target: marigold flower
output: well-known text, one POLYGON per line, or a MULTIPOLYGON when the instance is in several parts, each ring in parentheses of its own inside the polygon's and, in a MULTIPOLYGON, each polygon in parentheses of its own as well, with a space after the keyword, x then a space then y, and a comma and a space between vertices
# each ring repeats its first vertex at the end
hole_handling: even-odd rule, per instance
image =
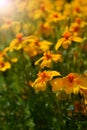
POLYGON ((14 32, 16 34, 20 31, 21 27, 21 25, 19 21, 14 21, 10 19, 6 19, 5 23, 1 26, 0 31, 4 31, 8 30, 6 31, 10 30, 14 32))
POLYGON ((6 71, 6 70, 11 68, 11 64, 7 61, 3 62, 5 61, 0 61, 0 71, 6 71))
POLYGON ((74 34, 72 35, 79 36, 83 33, 83 30, 82 30, 87 24, 87 22, 83 21, 82 21, 80 17, 76 17, 75 21, 72 23, 71 22, 70 31, 74 34))
POLYGON ((49 49, 52 44, 53 43, 45 40, 41 41, 36 37, 34 39, 32 36, 31 41, 29 41, 30 43, 24 47, 24 51, 30 56, 32 57, 37 55, 38 54, 39 54, 45 51, 49 50, 49 49), (33 39, 32 40, 32 38, 33 38, 33 39))
POLYGON ((39 72, 38 75, 38 77, 34 82, 32 86, 33 87, 34 87, 36 91, 41 91, 39 90, 44 91, 45 91, 47 86, 47 82, 51 80, 54 76, 60 76, 60 73, 56 71, 42 71, 44 72, 39 72))
POLYGON ((12 41, 10 44, 9 49, 10 51, 23 49, 23 48, 31 42, 35 41, 36 37, 32 35, 30 36, 26 36, 24 37, 22 33, 19 33, 15 36, 17 37, 13 40, 12 41))
POLYGON ((17 34, 15 39, 11 41, 13 42, 10 43, 9 50, 11 51, 15 50, 13 49, 17 50, 21 49, 24 43, 23 36, 23 35, 24 34, 21 33, 17 34))
POLYGON ((49 16, 47 21, 50 23, 53 22, 57 23, 57 22, 65 19, 63 15, 62 17, 62 14, 58 12, 51 12, 50 16, 49 16))
POLYGON ((55 49, 58 50, 58 49, 62 44, 63 48, 67 49, 69 45, 71 45, 72 40, 73 41, 76 42, 80 42, 80 43, 84 40, 80 37, 77 37, 73 35, 72 34, 71 32, 68 31, 64 32, 63 37, 59 39, 55 46, 55 49))
POLYGON ((51 87, 52 85, 52 89, 55 93, 55 91, 60 91, 58 90, 64 89, 67 94, 71 94, 72 92, 76 94, 80 91, 84 93, 83 94, 87 97, 86 95, 87 93, 87 77, 82 75, 79 75, 75 73, 71 73, 66 76, 62 78, 57 78, 50 81, 51 87))
POLYGON ((50 51, 44 52, 44 54, 43 54, 44 56, 41 57, 41 58, 35 62, 35 65, 36 65, 41 62, 40 66, 41 68, 44 68, 44 67, 51 67, 52 63, 54 61, 54 62, 58 62, 58 61, 61 62, 62 61, 62 56, 60 54, 53 54, 53 53, 51 53, 50 51), (42 61, 42 62, 41 62, 42 61))

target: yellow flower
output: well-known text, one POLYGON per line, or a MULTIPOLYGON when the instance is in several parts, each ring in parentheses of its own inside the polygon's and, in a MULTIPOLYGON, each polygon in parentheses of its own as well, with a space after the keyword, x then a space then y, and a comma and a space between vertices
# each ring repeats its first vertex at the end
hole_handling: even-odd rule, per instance
POLYGON ((49 50, 49 49, 52 44, 53 43, 45 40, 41 41, 36 37, 31 37, 29 41, 30 43, 24 47, 24 51, 30 56, 32 57, 37 55, 38 54, 39 54, 45 51, 49 50))
POLYGON ((76 81, 78 78, 78 74, 71 73, 66 76, 62 78, 58 78, 54 79, 50 82, 52 87, 52 91, 55 91, 53 92, 58 91, 64 89, 67 94, 68 94, 72 93, 74 88, 76 85, 76 81))
POLYGON ((24 39, 23 40, 23 35, 24 34, 20 33, 18 34, 17 34, 15 39, 11 41, 13 42, 10 43, 9 49, 10 51, 17 50, 21 49, 23 45, 24 39))
POLYGON ((14 21, 11 19, 6 19, 5 23, 1 26, 0 31, 2 31, 6 30, 4 31, 8 30, 6 31, 10 30, 14 32, 15 34, 19 32, 21 28, 21 25, 19 21, 14 21))
POLYGON ((17 37, 13 40, 12 41, 10 44, 9 49, 11 51, 15 50, 19 50, 25 47, 28 43, 32 41, 33 38, 34 40, 35 36, 26 36, 24 37, 22 33, 19 33, 15 36, 17 37))
POLYGON ((34 87, 36 91, 41 91, 39 90, 44 91, 45 91, 47 86, 47 82, 51 80, 54 76, 60 76, 60 73, 56 71, 42 71, 44 72, 39 72, 38 75, 38 77, 34 82, 32 86, 33 87, 34 87))
POLYGON ((7 61, 6 62, 2 61, 0 61, 0 71, 6 71, 6 70, 11 68, 11 64, 7 61))
POLYGON ((53 27, 51 26, 50 25, 47 21, 46 23, 41 23, 38 31, 37 32, 38 35, 40 36, 45 35, 45 37, 52 36, 53 38, 54 34, 53 27))
POLYGON ((68 75, 62 78, 56 78, 51 80, 50 83, 52 87, 52 91, 55 92, 59 91, 63 89, 64 89, 67 94, 71 94, 72 92, 76 94, 79 92, 82 92, 85 96, 87 100, 87 76, 79 75, 75 73, 69 73, 68 75))
POLYGON ((55 46, 55 49, 58 50, 58 49, 62 44, 63 48, 67 49, 69 45, 70 45, 72 41, 77 42, 82 42, 84 40, 82 38, 74 36, 73 34, 72 36, 72 33, 68 31, 66 31, 65 33, 64 31, 63 37, 59 39, 55 46))
POLYGON ((8 47, 4 49, 2 50, 4 51, 0 51, 0 60, 1 62, 4 58, 5 55, 6 57, 6 52, 8 51, 8 47))
POLYGON ((83 30, 84 28, 87 24, 87 22, 83 21, 82 21, 80 17, 76 17, 75 21, 72 23, 71 22, 70 31, 76 36, 80 36, 83 32, 82 28, 83 30))
POLYGON ((40 43, 39 39, 35 36, 30 36, 29 44, 26 45, 23 50, 31 57, 33 57, 40 53, 41 53, 40 47, 40 43))
POLYGON ((47 67, 51 67, 53 61, 56 62, 60 61, 61 63, 62 59, 62 56, 59 54, 54 54, 49 51, 45 52, 44 51, 44 56, 42 56, 39 60, 38 59, 35 63, 36 66, 39 62, 43 61, 42 62, 40 65, 41 68, 47 67))
POLYGON ((57 23, 57 22, 65 19, 63 15, 62 17, 62 14, 58 12, 53 12, 55 11, 51 12, 50 16, 49 16, 47 21, 50 23, 53 22, 57 23))

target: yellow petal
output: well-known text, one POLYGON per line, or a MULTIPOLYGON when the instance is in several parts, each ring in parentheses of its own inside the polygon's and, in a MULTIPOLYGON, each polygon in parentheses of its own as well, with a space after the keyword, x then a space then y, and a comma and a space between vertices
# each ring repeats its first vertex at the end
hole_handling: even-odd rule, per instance
POLYGON ((79 85, 84 87, 87 88, 87 76, 82 75, 81 77, 80 75, 77 81, 77 85, 78 83, 79 85))
POLYGON ((51 79, 50 80, 55 76, 61 76, 60 72, 56 71, 49 71, 47 72, 51 75, 51 79))
POLYGON ((82 38, 78 37, 74 37, 73 36, 72 41, 78 42, 82 42, 84 40, 82 38))
POLYGON ((65 39, 64 38, 60 38, 62 39, 59 39, 55 46, 55 50, 58 50, 60 46, 61 46, 65 39))
POLYGON ((52 62, 50 58, 49 60, 43 60, 40 66, 41 68, 48 67, 48 68, 51 67, 52 62))
POLYGON ((86 99, 87 101, 87 88, 83 87, 84 86, 79 86, 81 92, 82 92, 86 99))
POLYGON ((40 43, 42 44, 45 45, 43 44, 48 45, 52 45, 53 43, 45 40, 40 43))
POLYGON ((40 59, 35 62, 35 66, 36 65, 41 61, 43 60, 43 57, 40 58, 40 59))
POLYGON ((77 84, 73 89, 73 93, 76 94, 78 94, 79 90, 79 86, 77 84))
POLYGON ((59 91, 63 88, 63 79, 61 78, 58 78, 51 80, 50 83, 52 87, 52 91, 54 92, 59 91))
POLYGON ((63 87, 65 91, 67 94, 71 94, 73 92, 74 84, 75 83, 71 83, 67 77, 64 77, 63 80, 63 87))

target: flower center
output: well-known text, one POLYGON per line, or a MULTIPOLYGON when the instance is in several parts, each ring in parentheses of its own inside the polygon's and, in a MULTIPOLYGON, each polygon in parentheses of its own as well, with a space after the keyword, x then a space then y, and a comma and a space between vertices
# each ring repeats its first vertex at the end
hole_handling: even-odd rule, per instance
POLYGON ((23 39, 23 35, 24 34, 20 33, 16 35, 16 37, 20 43, 23 39))
POLYGON ((78 27, 80 26, 74 26, 73 29, 74 32, 78 32, 80 28, 78 27))
POLYGON ((76 18, 76 22, 77 24, 81 24, 81 19, 80 18, 76 18))
POLYGON ((53 16, 53 17, 58 18, 59 17, 58 14, 55 13, 53 16))
POLYGON ((74 79, 74 76, 71 72, 68 76, 69 81, 72 83, 74 79))
POLYGON ((46 58, 48 60, 52 58, 52 56, 50 52, 46 52, 44 55, 46 58))
POLYGON ((76 12, 79 13, 81 12, 80 6, 79 8, 78 5, 75 9, 76 12))
POLYGON ((50 77, 46 72, 42 72, 41 74, 40 72, 40 75, 42 82, 47 81, 50 77))
POLYGON ((0 62, 0 68, 4 67, 4 62, 0 62))
POLYGON ((67 40, 71 37, 71 33, 69 32, 65 32, 63 35, 63 37, 67 40))

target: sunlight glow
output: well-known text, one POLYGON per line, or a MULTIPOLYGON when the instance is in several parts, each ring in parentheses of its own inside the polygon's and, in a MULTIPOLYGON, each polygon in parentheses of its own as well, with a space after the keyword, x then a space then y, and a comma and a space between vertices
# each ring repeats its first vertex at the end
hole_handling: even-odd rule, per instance
POLYGON ((11 9, 12 11, 12 5, 13 7, 12 2, 12 0, 0 0, 0 14, 6 14, 10 13, 11 9))

